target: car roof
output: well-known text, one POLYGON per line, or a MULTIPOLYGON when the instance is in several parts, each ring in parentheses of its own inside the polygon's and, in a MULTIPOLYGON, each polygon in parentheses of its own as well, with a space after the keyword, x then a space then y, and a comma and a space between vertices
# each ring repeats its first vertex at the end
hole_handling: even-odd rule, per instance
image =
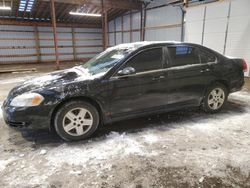
POLYGON ((171 45, 180 44, 193 45, 200 46, 200 45, 192 43, 181 42, 177 41, 143 41, 141 42, 125 43, 114 46, 107 49, 107 50, 124 49, 131 49, 135 50, 143 47, 151 46, 154 45, 152 46, 163 45, 171 45))

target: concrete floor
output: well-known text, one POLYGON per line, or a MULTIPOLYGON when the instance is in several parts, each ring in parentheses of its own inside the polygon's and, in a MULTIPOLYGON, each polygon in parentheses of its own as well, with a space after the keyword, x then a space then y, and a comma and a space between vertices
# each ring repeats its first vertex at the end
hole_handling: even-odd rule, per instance
MULTIPOLYGON (((179 111, 120 122, 102 127, 91 139, 75 143, 66 143, 46 130, 32 131, 18 131, 10 128, 4 123, 0 113, 0 187, 85 187, 122 187, 126 188, 155 187, 250 187, 250 102, 250 93, 246 87, 243 91, 230 95, 228 104, 222 112, 212 115, 206 114, 196 109, 179 111)), ((31 78, 31 76, 45 74, 41 72, 35 73, 24 73, 0 75, 0 103, 3 101, 10 89, 25 79, 31 78)))

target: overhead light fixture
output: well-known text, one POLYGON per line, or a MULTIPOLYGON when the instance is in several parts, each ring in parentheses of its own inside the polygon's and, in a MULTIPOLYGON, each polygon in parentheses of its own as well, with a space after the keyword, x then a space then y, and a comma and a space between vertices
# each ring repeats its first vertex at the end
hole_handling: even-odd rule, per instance
POLYGON ((80 12, 69 12, 70 15, 85 16, 96 17, 100 17, 103 15, 99 14, 86 13, 80 12))
POLYGON ((0 10, 11 10, 11 7, 5 6, 0 6, 0 10))
POLYGON ((19 5, 19 9, 17 9, 21 12, 25 12, 23 11, 30 12, 31 12, 32 8, 33 5, 35 0, 21 0, 19 5))

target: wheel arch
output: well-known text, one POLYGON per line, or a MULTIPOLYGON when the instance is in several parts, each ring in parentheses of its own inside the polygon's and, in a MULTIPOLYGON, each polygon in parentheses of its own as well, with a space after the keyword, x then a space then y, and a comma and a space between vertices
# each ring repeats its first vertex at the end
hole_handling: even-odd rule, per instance
POLYGON ((65 104, 72 101, 76 101, 79 100, 90 103, 92 105, 96 108, 100 117, 100 122, 102 123, 104 118, 103 117, 103 110, 99 102, 96 100, 90 97, 84 96, 77 96, 73 97, 67 98, 66 99, 62 101, 57 105, 56 106, 52 111, 50 118, 50 125, 49 127, 50 131, 55 132, 54 121, 53 121, 57 112, 60 108, 61 107, 65 104))
POLYGON ((209 88, 213 85, 217 83, 221 84, 226 87, 228 93, 226 94, 229 94, 230 90, 230 86, 227 80, 219 79, 215 79, 217 80, 214 80, 208 84, 203 93, 203 96, 200 102, 200 105, 202 105, 204 101, 204 99, 207 93, 209 88))
POLYGON ((213 80, 215 81, 211 82, 207 88, 217 83, 224 85, 226 87, 228 94, 230 90, 230 85, 228 81, 223 79, 216 79, 218 80, 213 80))

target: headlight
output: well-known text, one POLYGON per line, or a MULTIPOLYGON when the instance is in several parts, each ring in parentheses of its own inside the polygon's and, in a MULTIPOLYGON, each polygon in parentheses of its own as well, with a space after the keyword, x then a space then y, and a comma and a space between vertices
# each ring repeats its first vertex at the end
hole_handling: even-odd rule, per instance
POLYGON ((41 103, 44 99, 45 98, 41 95, 37 93, 25 93, 27 94, 23 94, 16 97, 12 100, 10 104, 11 106, 20 107, 37 106, 41 104, 41 103))

